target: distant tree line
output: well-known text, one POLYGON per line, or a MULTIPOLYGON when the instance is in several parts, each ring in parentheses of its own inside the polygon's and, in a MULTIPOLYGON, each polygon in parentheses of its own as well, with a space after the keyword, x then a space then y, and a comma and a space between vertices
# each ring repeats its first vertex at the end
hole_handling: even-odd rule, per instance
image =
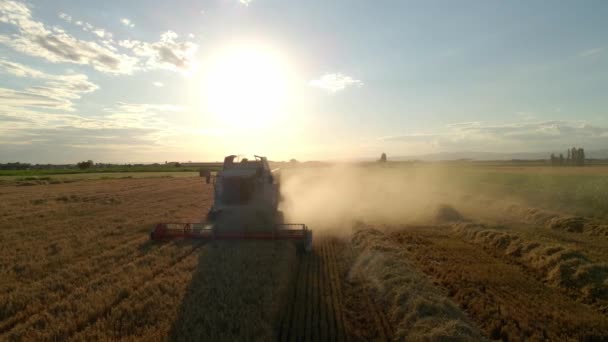
MULTIPOLYGON (((0 170, 36 170, 59 169, 71 169, 75 168, 86 169, 94 167, 95 168, 104 168, 127 167, 146 167, 150 166, 157 167, 163 165, 158 163, 146 164, 142 163, 132 164, 123 164, 101 163, 94 163, 91 159, 86 161, 82 161, 75 164, 35 164, 18 162, 0 163, 0 170)), ((170 163, 165 163, 178 167, 181 165, 175 162, 170 163)))
POLYGON ((10 162, 8 163, 0 163, 0 170, 34 170, 49 169, 66 168, 70 166, 70 165, 39 164, 35 164, 16 162, 10 162))
POLYGON ((550 157, 551 165, 556 166, 584 166, 586 160, 584 148, 579 148, 573 147, 572 149, 568 149, 566 159, 561 152, 558 157, 556 154, 552 153, 550 157))

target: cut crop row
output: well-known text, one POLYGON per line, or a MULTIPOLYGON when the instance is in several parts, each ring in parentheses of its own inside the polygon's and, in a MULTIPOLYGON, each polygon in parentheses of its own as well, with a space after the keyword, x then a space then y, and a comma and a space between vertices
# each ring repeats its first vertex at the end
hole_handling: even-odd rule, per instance
POLYGON ((596 304, 603 313, 608 313, 608 263, 594 263, 588 259, 582 251, 568 248, 558 245, 549 245, 525 239, 514 233, 490 228, 484 225, 469 223, 461 223, 452 225, 456 234, 470 242, 486 247, 513 259, 536 272, 546 281, 553 286, 562 288, 567 291, 574 289, 576 295, 587 302, 596 304))
POLYGON ((355 277, 366 279, 371 286, 379 301, 386 304, 388 313, 388 318, 395 330, 393 338, 400 340, 433 340, 438 339, 483 340, 481 332, 470 320, 465 313, 460 310, 457 305, 450 301, 442 291, 434 286, 428 278, 414 266, 408 255, 398 244, 391 242, 386 234, 376 229, 361 225, 356 228, 352 241, 357 259, 351 271, 355 277))

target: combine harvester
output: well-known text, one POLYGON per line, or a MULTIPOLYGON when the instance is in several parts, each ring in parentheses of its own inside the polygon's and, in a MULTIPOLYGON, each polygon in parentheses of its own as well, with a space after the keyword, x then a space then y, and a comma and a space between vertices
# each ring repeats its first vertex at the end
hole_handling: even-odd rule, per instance
MULTIPOLYGON (((152 240, 161 241, 176 239, 194 239, 207 241, 222 240, 288 240, 294 242, 299 252, 310 252, 312 248, 312 231, 304 224, 284 223, 283 214, 277 209, 281 198, 278 179, 270 168, 266 157, 256 156, 254 161, 243 159, 237 162, 237 156, 232 155, 225 157, 222 170, 213 178, 214 190, 214 203, 207 215, 207 222, 195 223, 161 223, 156 225, 149 235, 152 240)), ((209 173, 201 174, 209 184, 212 180, 209 173)))

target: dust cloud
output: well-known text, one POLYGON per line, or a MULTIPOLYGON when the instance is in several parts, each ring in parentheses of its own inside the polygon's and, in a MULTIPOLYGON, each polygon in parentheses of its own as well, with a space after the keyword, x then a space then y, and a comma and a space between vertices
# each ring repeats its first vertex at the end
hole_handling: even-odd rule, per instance
POLYGON ((401 167, 396 168, 377 166, 334 165, 336 166, 305 168, 294 168, 281 171, 281 191, 284 198, 282 209, 288 222, 305 223, 317 232, 329 230, 349 230, 353 222, 360 221, 379 224, 420 223, 432 220, 439 206, 444 203, 454 202, 459 194, 452 189, 449 193, 442 189, 444 173, 433 168, 401 167))

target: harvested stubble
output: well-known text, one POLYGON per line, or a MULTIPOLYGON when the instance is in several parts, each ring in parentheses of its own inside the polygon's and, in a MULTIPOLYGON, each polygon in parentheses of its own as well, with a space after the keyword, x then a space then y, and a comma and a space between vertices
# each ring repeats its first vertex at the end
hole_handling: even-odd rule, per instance
POLYGON ((386 303, 389 309, 389 319, 395 328, 394 340, 432 340, 475 341, 484 340, 478 328, 473 325, 465 314, 437 288, 433 285, 431 281, 412 264, 407 251, 388 241, 385 234, 378 230, 370 228, 357 227, 352 239, 353 246, 357 255, 357 259, 351 271, 352 277, 363 277, 368 281, 369 285, 382 302, 386 303))
POLYGON ((208 246, 199 259, 199 264, 192 278, 191 284, 184 298, 177 318, 171 330, 170 339, 180 341, 268 341, 276 339, 275 332, 277 328, 279 312, 286 299, 293 276, 292 271, 296 264, 296 254, 293 245, 287 242, 257 241, 239 241, 237 242, 221 242, 208 246))
POLYGON ((577 289, 585 300, 591 302, 605 302, 600 305, 605 307, 608 298, 608 263, 593 263, 580 251, 556 245, 549 245, 525 239, 512 232, 505 232, 490 228, 482 224, 466 223, 459 223, 451 225, 457 235, 471 242, 493 248, 497 251, 514 258, 523 264, 537 271, 551 285, 568 289, 577 289))

